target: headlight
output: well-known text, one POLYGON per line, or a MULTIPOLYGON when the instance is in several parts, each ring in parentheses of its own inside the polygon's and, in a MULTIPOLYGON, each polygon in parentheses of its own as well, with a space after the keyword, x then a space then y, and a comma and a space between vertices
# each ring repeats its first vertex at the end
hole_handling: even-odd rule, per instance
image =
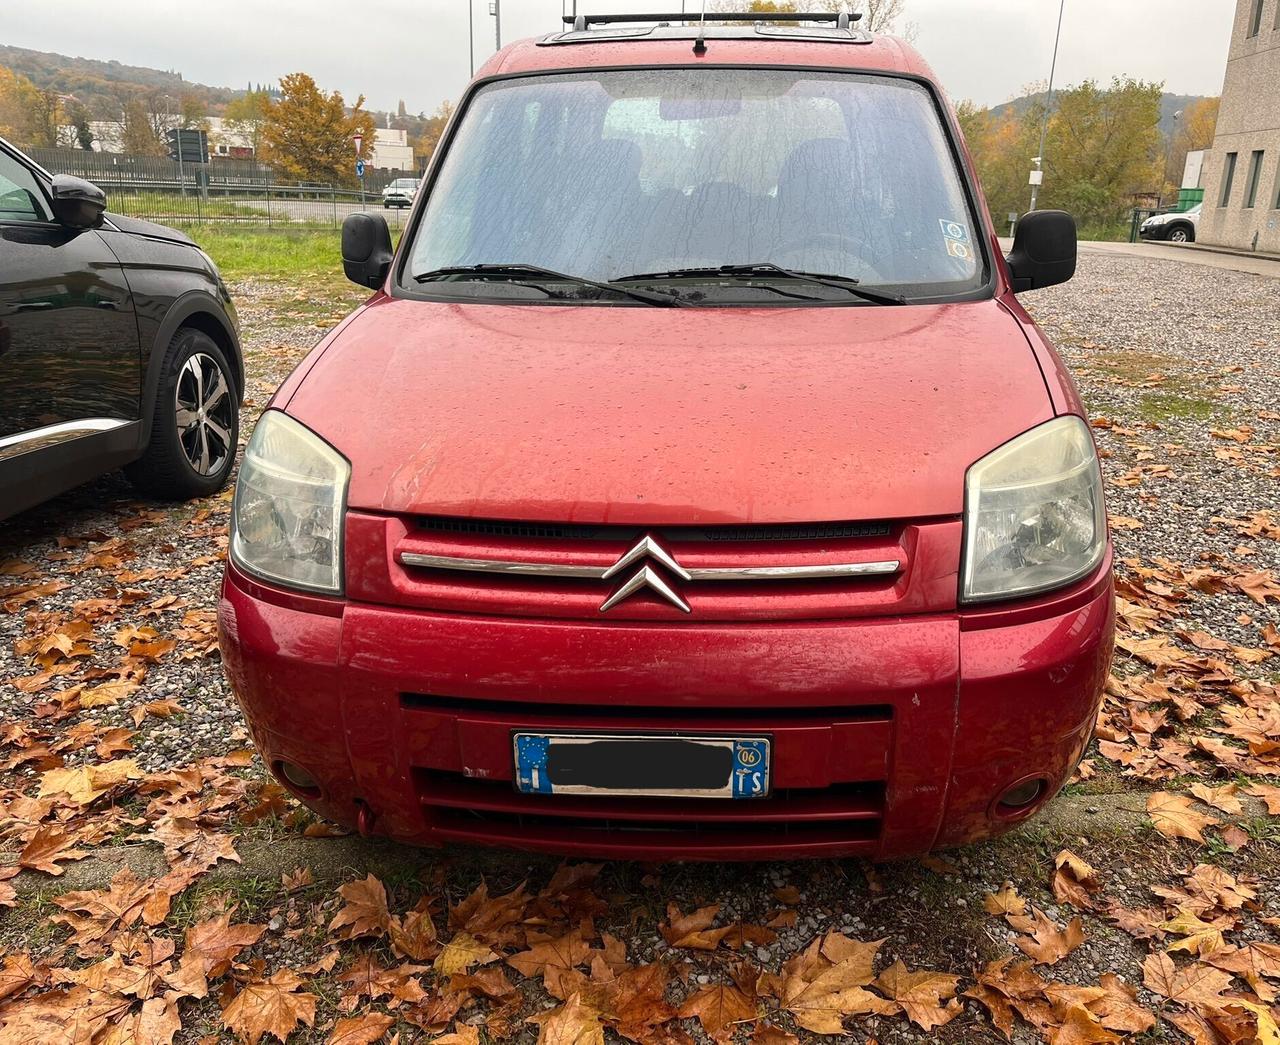
POLYGON ((250 573, 286 586, 337 594, 342 590, 342 523, 351 466, 339 453, 303 425, 275 409, 264 412, 246 447, 235 490, 230 551, 234 562, 250 573))
POLYGON ((1064 416, 1039 426, 1001 446, 970 467, 966 477, 965 548, 962 587, 963 601, 980 601, 1025 595, 1063 586, 1089 573, 1102 560, 1107 534, 1101 475, 1092 438, 1085 422, 1077 416, 1064 416))

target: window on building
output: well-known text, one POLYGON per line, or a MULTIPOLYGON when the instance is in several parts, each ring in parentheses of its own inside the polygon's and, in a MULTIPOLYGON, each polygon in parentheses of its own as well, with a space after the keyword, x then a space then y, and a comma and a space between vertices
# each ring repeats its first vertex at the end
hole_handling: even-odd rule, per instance
POLYGON ((1228 205, 1230 199, 1237 159, 1237 153, 1232 152, 1225 155, 1220 202, 1220 206, 1224 207, 1228 205))
POLYGON ((1263 158, 1264 154, 1263 150, 1256 150, 1251 153, 1250 165, 1247 180, 1244 207, 1251 208, 1255 206, 1263 158))
POLYGON ((1247 36, 1251 38, 1258 36, 1260 31, 1264 4, 1264 0, 1253 0, 1249 21, 1247 36))

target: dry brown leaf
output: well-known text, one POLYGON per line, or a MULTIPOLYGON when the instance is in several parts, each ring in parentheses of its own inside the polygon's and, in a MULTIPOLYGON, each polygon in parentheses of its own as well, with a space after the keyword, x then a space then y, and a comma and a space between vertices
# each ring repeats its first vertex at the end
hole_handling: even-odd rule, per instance
POLYGON ((40 796, 65 794, 78 805, 87 805, 114 787, 132 779, 140 779, 143 775, 136 761, 132 759, 121 759, 99 764, 49 770, 41 775, 40 796))
POLYGON ((1179 968, 1170 955, 1161 952, 1148 955, 1143 964, 1144 985, 1156 995, 1184 1005, 1218 1007, 1227 1001, 1221 995, 1229 986, 1232 978, 1231 974, 1202 963, 1196 963, 1179 968))
POLYGON ((397 1021, 391 1016, 374 1012, 366 1012, 355 1016, 339 1019, 327 1040, 327 1045, 371 1045, 382 1040, 388 1029, 397 1021))
POLYGON ((65 833, 61 828, 54 826, 42 826, 31 838, 21 852, 18 859, 18 865, 24 868, 43 871, 54 876, 62 875, 63 871, 55 862, 62 860, 73 861, 82 859, 89 855, 88 851, 73 848, 76 838, 65 833))
POLYGON ((337 890, 346 903, 330 923, 329 931, 336 934, 339 939, 350 939, 371 935, 378 936, 385 935, 389 926, 390 916, 385 888, 379 879, 370 873, 365 880, 346 883, 337 890))
POLYGON ((470 933, 463 932, 455 935, 435 959, 433 965, 437 973, 443 976, 464 972, 475 965, 483 965, 498 960, 499 956, 470 933))
POLYGON ((538 1045, 604 1045, 604 1032, 598 1014, 583 1004, 580 995, 575 993, 563 1004, 552 1010, 529 1018, 528 1022, 539 1024, 538 1045))
POLYGON ((247 1041, 248 1045, 255 1045, 267 1035, 272 1035, 284 1042, 299 1023, 310 1028, 314 1023, 317 998, 312 994, 298 991, 304 982, 289 969, 281 969, 267 979, 253 981, 243 986, 224 1008, 222 1015, 223 1025, 247 1041))
POLYGON ((987 912, 995 916, 1011 915, 1020 916, 1025 914, 1026 908, 1026 901, 1018 893, 1012 882, 1006 881, 996 893, 987 893, 984 899, 984 905, 987 912))
POLYGON ((733 926, 710 929, 711 925, 720 909, 719 904, 704 906, 684 916, 676 904, 672 903, 668 905, 668 924, 658 927, 669 947, 703 950, 715 950, 733 926))
POLYGON ((1192 783, 1189 789, 1194 796, 1203 802, 1230 815, 1237 816, 1243 814, 1243 807, 1237 795, 1240 789, 1238 784, 1230 783, 1215 787, 1200 783, 1192 783))
POLYGON ((926 1032, 949 1022, 962 1011, 962 1005, 955 995, 960 976, 928 971, 910 972, 899 959, 876 978, 875 985, 890 998, 899 1003, 909 1019, 926 1032))
POLYGON ((1062 903, 1069 903, 1081 910, 1092 910, 1096 905, 1092 895, 1100 890, 1101 884, 1093 867, 1068 849, 1062 849, 1055 859, 1055 872, 1052 883, 1052 887, 1055 898, 1062 903))
POLYGON ((1122 1040, 1119 1036, 1106 1029, 1084 1005, 1076 1004, 1068 1008, 1061 1024, 1053 1028, 1049 1036, 1050 1045, 1101 1045, 1101 1043, 1114 1043, 1122 1040))
POLYGON ((183 960, 198 959, 201 970, 207 978, 216 978, 227 972, 231 962, 243 949, 256 943, 267 929, 263 924, 246 924, 230 925, 231 912, 224 913, 196 924, 186 930, 183 960))
POLYGON ((874 980, 874 958, 884 940, 862 943, 838 933, 828 933, 824 938, 813 940, 804 952, 789 959, 783 966, 779 999, 783 1008, 790 1011, 800 1026, 819 1034, 838 1034, 843 1032, 843 1021, 848 1016, 872 1013, 892 1015, 900 1011, 898 1005, 863 989, 874 980))
POLYGON ((555 997, 565 996, 563 986, 569 973, 588 960, 593 950, 590 944, 583 939, 580 929, 575 929, 560 937, 535 943, 528 949, 506 958, 507 964, 526 977, 542 977, 547 990, 555 997))
POLYGON ((1061 928, 1033 904, 1031 917, 1021 916, 1007 916, 1006 920, 1018 932, 1028 934, 1031 938, 1019 937, 1015 942, 1018 947, 1038 964, 1054 964, 1079 947, 1084 941, 1083 925, 1079 916, 1073 917, 1065 928, 1061 928))
POLYGON ((733 984, 718 984, 704 987, 689 997, 677 1012, 680 1018, 696 1017, 709 1037, 717 1041, 727 1041, 732 1036, 738 1024, 755 1019, 757 1015, 756 1003, 733 984))
POLYGON ((1218 820, 1197 811, 1192 800, 1184 796, 1168 792, 1155 792, 1148 796, 1147 810, 1157 830, 1167 837, 1188 839, 1202 844, 1204 839, 1201 833, 1205 827, 1218 824, 1218 820))

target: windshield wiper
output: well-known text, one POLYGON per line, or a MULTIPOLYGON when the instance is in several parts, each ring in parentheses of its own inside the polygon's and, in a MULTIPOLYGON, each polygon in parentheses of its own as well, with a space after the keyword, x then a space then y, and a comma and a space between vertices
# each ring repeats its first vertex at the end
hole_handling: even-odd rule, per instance
POLYGON ((527 276, 593 287, 612 293, 621 294, 646 304, 663 307, 681 307, 690 304, 672 293, 623 287, 585 277, 563 273, 532 264, 518 263, 499 263, 450 266, 442 267, 416 274, 412 278, 420 284, 453 276, 479 276, 487 278, 506 279, 543 290, 551 297, 560 296, 538 283, 520 279, 527 276))
POLYGON ((889 305, 904 305, 908 303, 903 296, 870 290, 859 286, 858 278, 836 274, 816 273, 791 270, 770 262, 751 263, 674 269, 660 272, 642 273, 622 278, 621 282, 690 277, 705 275, 744 276, 771 274, 804 282, 832 287, 873 303, 889 305))

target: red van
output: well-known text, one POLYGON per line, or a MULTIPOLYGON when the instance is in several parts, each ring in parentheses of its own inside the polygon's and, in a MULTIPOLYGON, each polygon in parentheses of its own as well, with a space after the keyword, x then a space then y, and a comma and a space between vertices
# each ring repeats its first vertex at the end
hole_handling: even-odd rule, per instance
POLYGON ((1111 556, 1098 460, 1081 401, 1060 359, 1014 295, 1071 278, 1076 254, 1074 222, 1060 211, 1024 216, 1010 257, 1002 257, 952 110, 926 64, 901 40, 865 33, 846 15, 706 27, 667 16, 580 17, 563 32, 505 47, 472 82, 438 149, 397 250, 380 215, 353 214, 342 229, 345 272, 375 293, 320 342, 277 392, 244 451, 219 617, 226 670, 264 761, 297 797, 328 818, 408 842, 489 844, 595 857, 702 859, 909 855, 990 836, 1037 811, 1067 780, 1089 740, 1113 648, 1111 556))

